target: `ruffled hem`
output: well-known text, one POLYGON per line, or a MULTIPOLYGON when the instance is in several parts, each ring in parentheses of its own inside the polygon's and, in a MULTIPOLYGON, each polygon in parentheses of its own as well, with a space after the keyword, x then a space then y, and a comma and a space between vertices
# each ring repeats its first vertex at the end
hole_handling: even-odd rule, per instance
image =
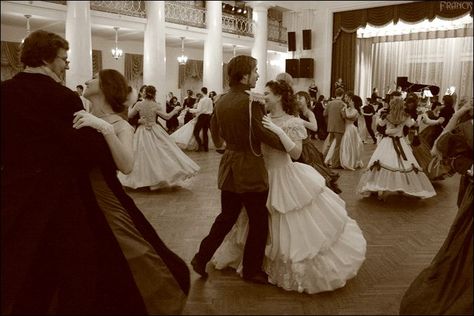
POLYGON ((408 170, 394 170, 382 167, 380 168, 371 168, 363 173, 360 179, 357 190, 358 194, 367 197, 373 192, 383 191, 394 192, 401 191, 405 194, 421 198, 427 198, 435 196, 436 192, 426 174, 415 167, 408 170))
POLYGON ((150 187, 151 190, 154 190, 169 187, 177 186, 181 186, 185 180, 187 180, 197 175, 198 171, 191 171, 187 172, 185 171, 176 173, 171 179, 156 179, 145 181, 138 179, 133 179, 123 174, 118 174, 118 178, 123 186, 128 187, 134 189, 145 187, 150 187))
POLYGON ((272 262, 267 256, 264 261, 264 270, 269 274, 269 282, 288 291, 293 291, 304 292, 311 294, 327 291, 331 291, 345 286, 346 281, 354 277, 365 259, 366 247, 366 242, 361 231, 356 222, 350 219, 345 226, 345 228, 338 241, 329 249, 311 258, 306 258, 298 262, 285 261, 281 256, 272 262))
POLYGON ((351 220, 348 216, 345 207, 345 202, 336 194, 330 190, 326 189, 323 193, 313 199, 311 203, 303 208, 297 211, 284 214, 276 213, 271 215, 269 219, 269 224, 270 228, 269 235, 270 245, 267 246, 266 252, 266 256, 273 260, 282 256, 285 260, 300 261, 314 256, 331 248, 340 238, 345 229, 345 225, 351 220))
MULTIPOLYGON (((360 229, 354 220, 349 219, 339 239, 330 248, 299 261, 292 261, 278 255, 273 261, 267 255, 264 259, 264 270, 269 276, 269 282, 288 291, 305 292, 311 294, 327 291, 331 291, 345 286, 346 281, 354 277, 365 259, 366 247, 366 242, 360 229)), ((211 261, 216 269, 233 268, 242 277, 242 257, 246 234, 246 230, 233 230, 231 234, 216 252, 211 261)))

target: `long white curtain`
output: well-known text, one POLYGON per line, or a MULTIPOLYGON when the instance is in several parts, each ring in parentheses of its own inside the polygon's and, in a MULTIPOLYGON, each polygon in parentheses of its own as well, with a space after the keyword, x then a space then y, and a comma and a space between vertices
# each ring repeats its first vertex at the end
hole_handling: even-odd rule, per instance
POLYGON ((453 30, 442 32, 437 31, 391 36, 383 36, 357 39, 357 49, 356 86, 355 91, 363 98, 370 97, 373 88, 377 87, 381 96, 385 95, 389 89, 395 89, 397 76, 407 76, 408 82, 440 86, 440 95, 443 95, 448 87, 455 86, 458 99, 465 97, 469 100, 473 94, 473 48, 472 25, 460 30, 453 30))

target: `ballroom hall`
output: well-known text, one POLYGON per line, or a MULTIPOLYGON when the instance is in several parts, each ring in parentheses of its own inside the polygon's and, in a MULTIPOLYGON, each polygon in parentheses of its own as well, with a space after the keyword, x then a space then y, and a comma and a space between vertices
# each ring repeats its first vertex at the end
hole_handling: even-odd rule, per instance
MULTIPOLYGON (((229 90, 227 66, 232 57, 246 55, 256 58, 259 77, 253 91, 263 93, 266 83, 282 72, 292 74, 294 91, 307 91, 313 83, 317 86, 317 95, 328 101, 335 96, 337 79, 341 78, 346 91, 352 91, 366 103, 376 87, 383 98, 401 86, 404 91, 412 91, 425 99, 435 86, 441 98, 455 87, 458 104, 473 102, 473 30, 472 1, 449 1, 1 1, 1 81, 9 80, 23 69, 19 59, 20 44, 32 31, 43 30, 59 34, 69 42, 68 67, 63 84, 74 91, 103 69, 114 69, 122 73, 136 91, 143 85, 156 86, 156 102, 166 104, 173 95, 182 105, 189 89, 196 95, 204 86, 220 95, 229 90)), ((444 243, 457 216, 461 175, 457 173, 442 180, 432 182, 436 195, 425 200, 394 194, 383 200, 359 195, 355 190, 377 146, 361 132, 363 143, 362 160, 364 167, 354 170, 340 169, 338 182, 348 215, 357 222, 367 243, 365 259, 357 273, 342 288, 313 294, 286 291, 280 287, 246 282, 231 268, 218 270, 208 264, 208 278, 202 278, 192 269, 191 262, 221 209, 221 197, 217 181, 222 154, 211 147, 208 151, 184 150, 185 154, 200 166, 199 172, 180 186, 151 190, 147 187, 125 190, 168 247, 186 262, 190 270, 191 288, 182 315, 398 315, 403 296, 413 281, 432 261, 444 243)), ((315 138, 310 141, 322 152, 325 145, 323 140, 315 138)), ((165 126, 166 120, 159 118, 160 125, 165 126)))

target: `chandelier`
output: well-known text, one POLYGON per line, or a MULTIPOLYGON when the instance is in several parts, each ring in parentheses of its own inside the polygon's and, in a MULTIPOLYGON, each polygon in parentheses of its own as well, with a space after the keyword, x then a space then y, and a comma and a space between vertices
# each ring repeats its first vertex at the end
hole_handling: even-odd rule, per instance
POLYGON ((30 25, 29 20, 31 17, 31 15, 27 14, 25 15, 24 15, 26 19, 26 34, 25 36, 21 41, 22 44, 27 36, 28 37, 30 33, 30 25))
POLYGON ((181 39, 181 56, 178 56, 177 59, 180 65, 185 65, 188 59, 189 58, 185 55, 184 54, 184 37, 180 37, 181 39))
POLYGON ((111 49, 112 55, 117 61, 123 55, 123 51, 119 48, 118 47, 118 33, 119 27, 114 27, 115 33, 115 48, 111 49))

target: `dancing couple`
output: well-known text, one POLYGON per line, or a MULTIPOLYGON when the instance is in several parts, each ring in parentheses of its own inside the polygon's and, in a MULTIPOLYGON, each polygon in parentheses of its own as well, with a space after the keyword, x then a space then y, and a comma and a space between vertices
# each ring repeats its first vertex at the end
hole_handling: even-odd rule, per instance
POLYGON ((123 118, 123 112, 136 98, 123 75, 115 70, 105 69, 86 82, 84 96, 90 103, 90 112, 85 112, 80 97, 61 83, 69 64, 67 53, 70 47, 66 40, 54 33, 38 30, 27 36, 21 47, 20 59, 26 69, 1 84, 2 179, 1 230, 1 315, 54 315, 136 315, 179 314, 183 311, 190 286, 189 270, 184 261, 165 245, 155 230, 124 190, 117 177, 117 170, 129 174, 133 165, 133 127, 123 118))
POLYGON ((355 170, 363 167, 362 155, 363 149, 363 142, 354 123, 358 118, 358 113, 354 102, 358 96, 351 94, 345 96, 345 102, 337 99, 344 92, 341 90, 336 90, 336 100, 329 103, 327 111, 329 122, 330 137, 325 145, 326 153, 324 162, 329 166, 333 168, 341 168, 349 170, 355 170), (328 150, 328 144, 330 145, 328 150))
POLYGON ((344 201, 335 193, 326 187, 325 180, 314 168, 306 164, 292 162, 291 158, 298 158, 301 153, 302 141, 308 136, 302 122, 297 116, 298 110, 292 88, 283 81, 271 81, 266 84, 264 97, 249 91, 258 80, 257 61, 249 56, 237 56, 228 63, 228 71, 230 91, 218 100, 211 121, 211 133, 216 147, 221 147, 225 141, 226 149, 220 163, 218 178, 218 185, 221 192, 221 212, 217 217, 208 235, 203 240, 191 263, 194 270, 203 277, 207 277, 206 265, 210 262, 218 269, 233 267, 247 281, 263 284, 271 283, 287 290, 311 293, 333 290, 344 286, 347 280, 355 276, 365 258, 366 242, 356 222, 347 215, 344 201), (269 116, 265 116, 266 111, 270 112, 269 116))

